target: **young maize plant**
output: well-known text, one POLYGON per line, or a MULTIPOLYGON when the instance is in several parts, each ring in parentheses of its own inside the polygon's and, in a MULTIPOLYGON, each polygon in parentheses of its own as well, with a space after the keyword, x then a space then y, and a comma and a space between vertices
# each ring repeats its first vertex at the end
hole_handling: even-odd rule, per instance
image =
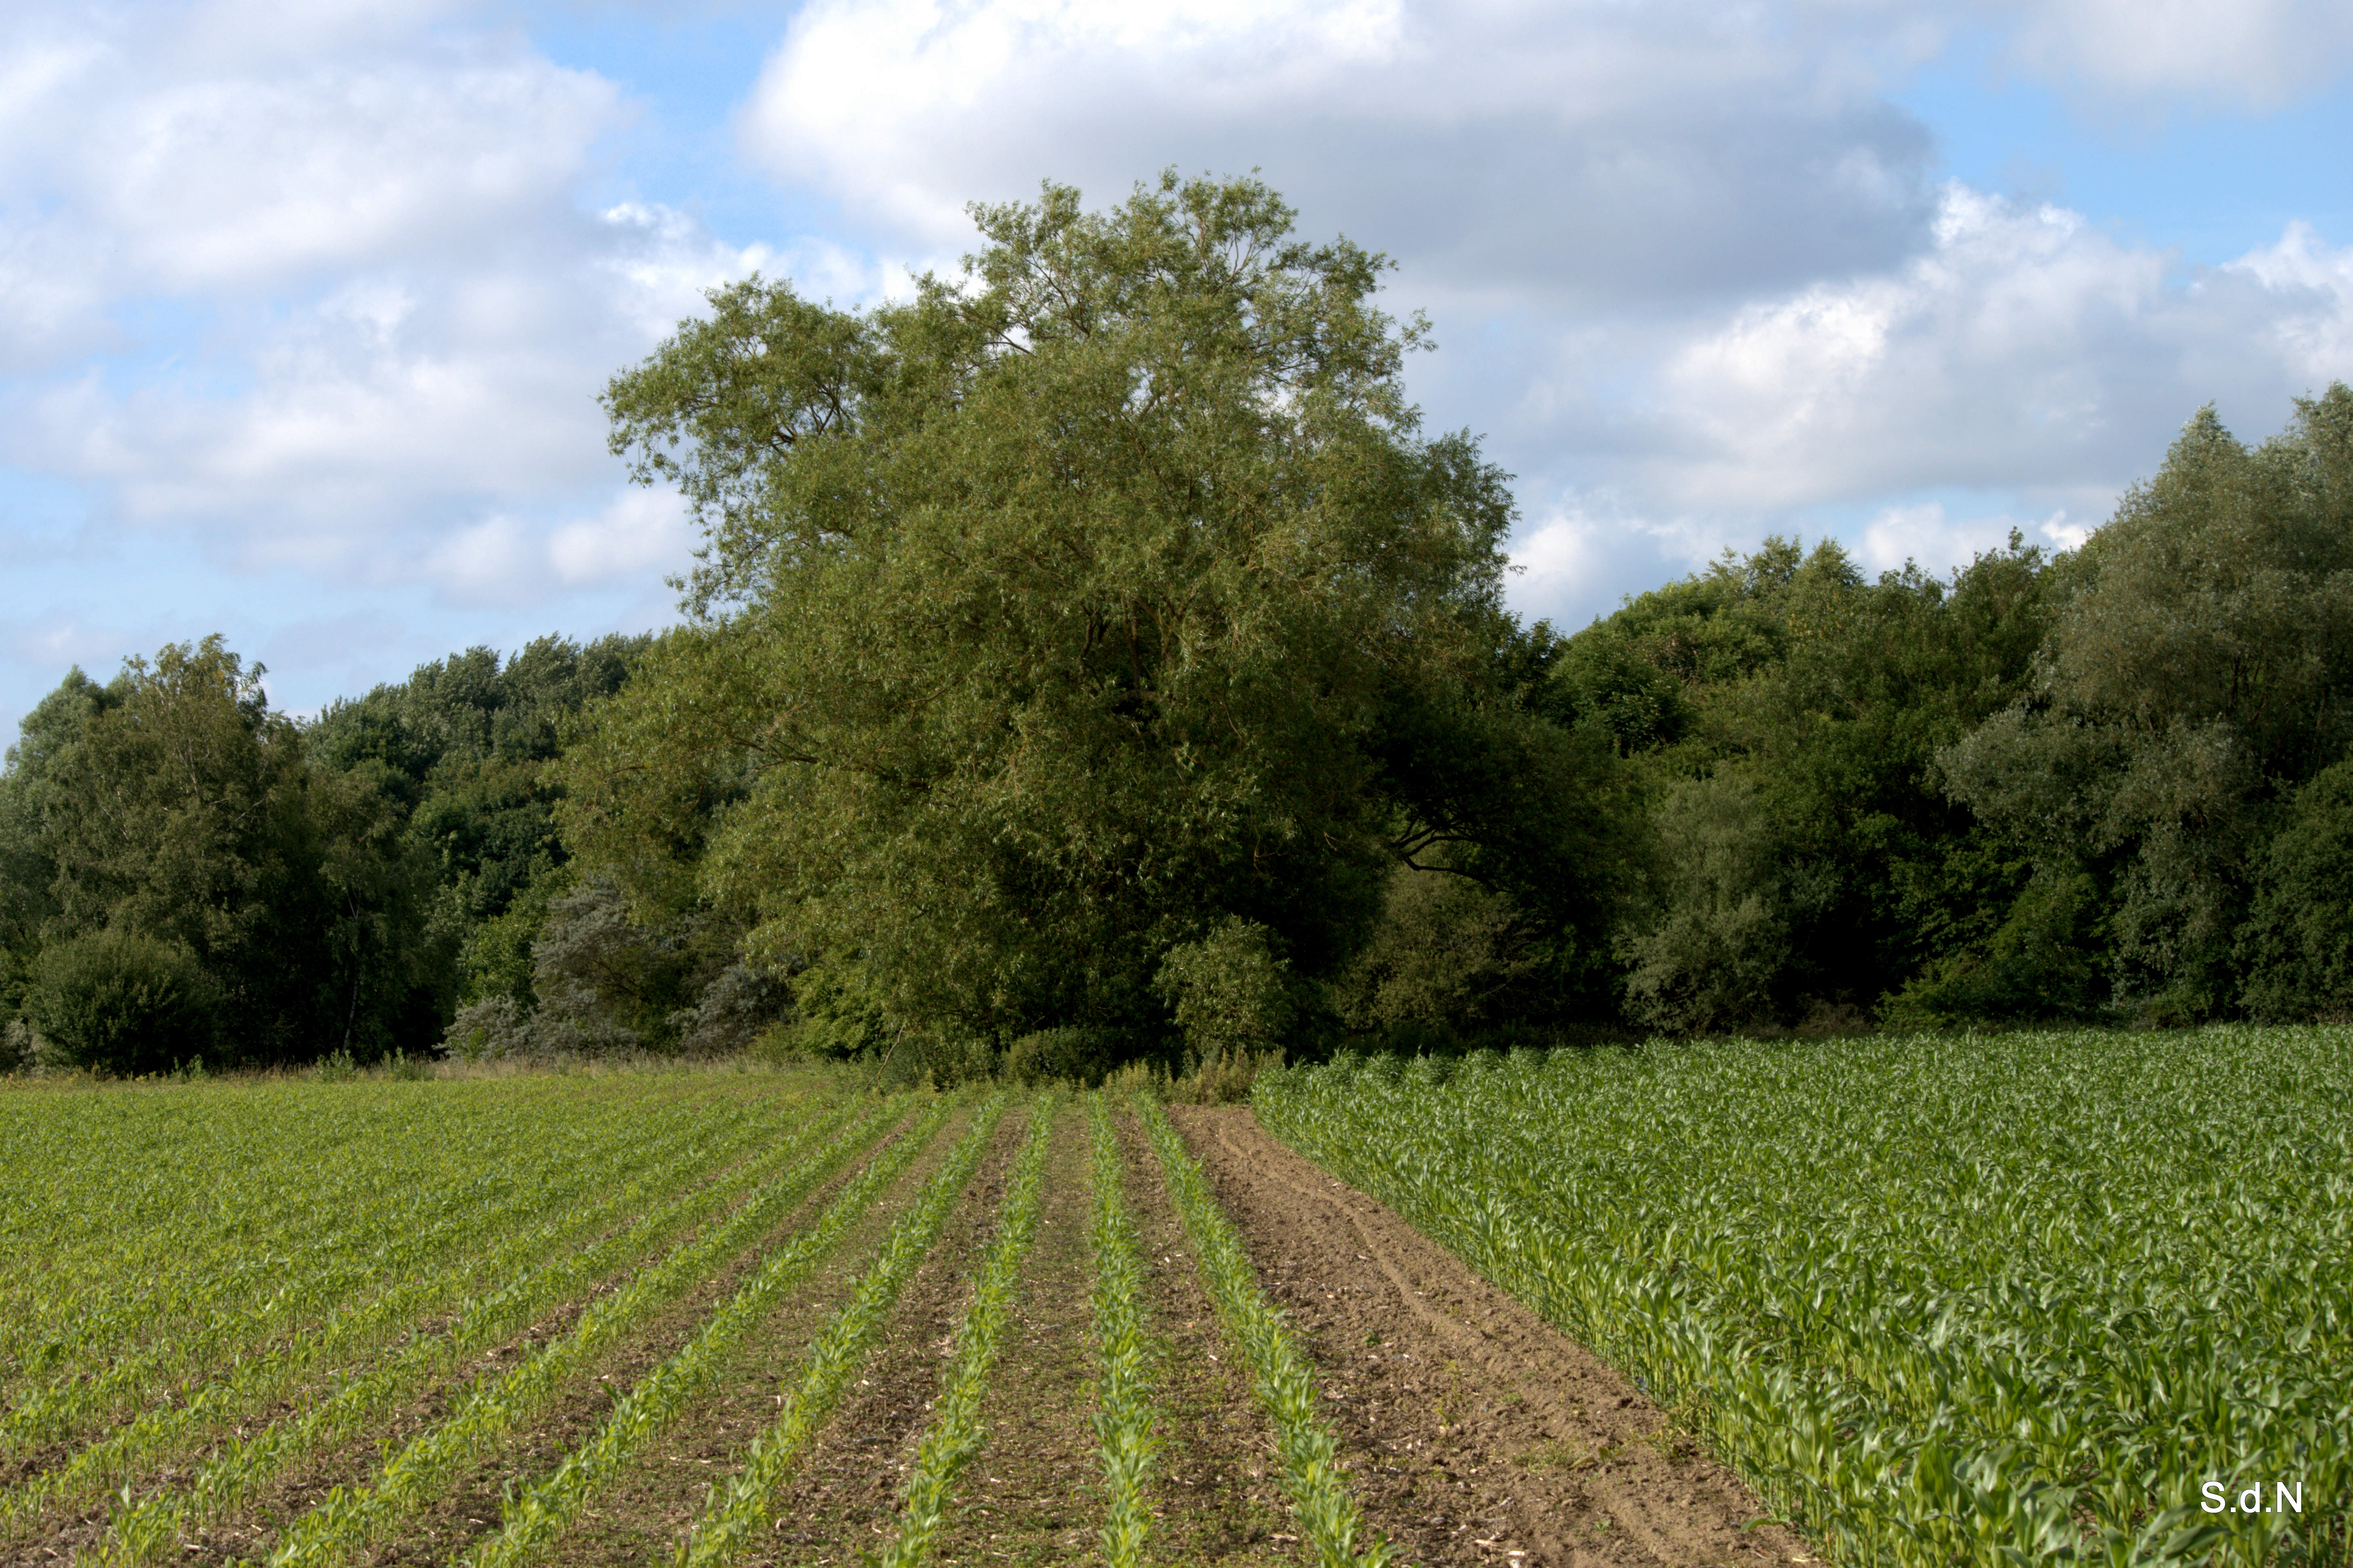
POLYGON ((1845 1560, 1922 1568, 2021 1563, 2343 1564, 2353 1561, 2353 1060, 2344 1031, 2224 1028, 2144 1035, 2095 1032, 1472 1056, 1460 1061, 1345 1060, 1261 1077, 1252 1102, 1269 1131, 1382 1200, 1677 1410, 1767 1501, 1845 1560))
POLYGON ((1034 1102, 1031 1124, 1001 1206, 997 1234, 983 1262, 973 1300, 956 1331, 953 1361, 903 1493, 898 1532, 881 1559, 881 1568, 917 1568, 927 1560, 944 1519, 947 1496, 983 1440, 978 1411, 1017 1290, 1019 1268, 1036 1232, 1044 1166, 1058 1100, 1049 1095, 1034 1102))
POLYGON ((1106 1568, 1140 1568, 1150 1516, 1145 1494, 1155 1448, 1148 1347, 1143 1321, 1143 1275, 1133 1222, 1121 1191, 1123 1164, 1117 1138, 1103 1095, 1089 1096, 1092 1194, 1092 1241, 1097 1269, 1092 1301, 1100 1374, 1094 1423, 1109 1497, 1106 1521, 1100 1533, 1106 1568))
POLYGON ((748 1447, 743 1468, 713 1495, 677 1555, 678 1568, 724 1568, 771 1528, 776 1491, 836 1408, 850 1378, 870 1355, 890 1312, 916 1268, 932 1250, 955 1202, 976 1169, 1006 1102, 1001 1095, 985 1105, 972 1130, 913 1206, 899 1219, 849 1301, 817 1335, 779 1417, 748 1447))
POLYGON ((918 1147, 911 1141, 869 1165, 807 1229, 774 1255, 706 1322, 691 1341, 622 1397, 596 1436, 564 1460, 557 1469, 522 1491, 506 1508, 501 1530, 466 1556, 470 1568, 523 1568, 539 1558, 595 1496, 707 1385, 747 1332, 829 1253, 876 1197, 914 1156, 918 1147))
MULTIPOLYGON (((120 1542, 161 1542, 188 1521, 219 1513, 296 1458, 356 1428, 368 1415, 425 1385, 458 1359, 506 1337, 617 1268, 731 1204, 815 1144, 838 1135, 853 1148, 870 1140, 889 1112, 875 1109, 841 1134, 852 1108, 844 1105, 740 1166, 655 1208, 583 1252, 563 1257, 563 1248, 636 1209, 647 1198, 692 1183, 710 1170, 714 1152, 733 1152, 733 1140, 717 1147, 690 1140, 649 1177, 631 1182, 597 1203, 527 1233, 488 1255, 487 1266, 454 1271, 453 1286, 479 1274, 503 1281, 489 1291, 450 1306, 446 1290, 424 1298, 450 1314, 443 1332, 417 1336, 364 1373, 337 1380, 330 1393, 296 1416, 235 1439, 201 1467, 187 1492, 165 1491, 122 1510, 113 1531, 120 1542)), ((280 1360, 259 1359, 237 1365, 227 1379, 195 1390, 179 1403, 162 1405, 0 1501, 0 1518, 32 1512, 54 1501, 106 1495, 142 1463, 186 1452, 197 1438, 236 1420, 288 1379, 280 1360)), ((395 1289, 377 1303, 417 1303, 418 1283, 395 1289)), ((316 1356, 290 1358, 309 1365, 316 1356)))
MULTIPOLYGON (((41 1388, 65 1393, 69 1418, 142 1403, 129 1384, 158 1352, 185 1365, 200 1353, 237 1354, 238 1340, 283 1335, 307 1300, 328 1299, 367 1274, 375 1253, 470 1211, 501 1190, 551 1179, 618 1144, 610 1123, 624 1112, 551 1122, 544 1109, 523 1103, 452 1123, 445 1115, 429 1124, 435 1157, 410 1165, 423 1180, 395 1180, 380 1161, 343 1158, 336 1149, 368 1145, 367 1132, 422 1131, 337 1116, 279 1128, 261 1119, 231 1130, 203 1121, 164 1123, 191 1142, 167 1152, 166 1170, 235 1171, 238 1201, 223 1204, 215 1190, 125 1194, 117 1228, 98 1246, 47 1250, 0 1312, 0 1364, 15 1351, 20 1373, 39 1383, 14 1398, 27 1429, 0 1428, 0 1438, 45 1443, 62 1434, 40 1396, 41 1388), (512 1159, 516 1147, 536 1151, 529 1163, 512 1159)), ((690 1108, 652 1118, 651 1134, 743 1114, 722 1107, 696 1117, 690 1108)))
POLYGON ((1261 1291, 1237 1231, 1215 1202, 1198 1168, 1158 1103, 1138 1096, 1134 1104, 1166 1173, 1171 1196, 1195 1248, 1202 1278, 1227 1329, 1240 1344, 1257 1397, 1274 1427, 1284 1489, 1319 1568, 1378 1568, 1393 1560, 1393 1551, 1377 1536, 1368 1546, 1356 1545, 1363 1521, 1337 1466, 1335 1435, 1316 1412, 1317 1392, 1310 1366, 1282 1326, 1280 1317, 1261 1291))
MULTIPOLYGON (((692 1126, 615 1161, 574 1166, 574 1180, 524 1190, 531 1208, 517 1215, 501 1209, 486 1229, 497 1245, 437 1270, 431 1249, 395 1247, 379 1254, 377 1268, 396 1282, 381 1293, 332 1313, 314 1329, 290 1334, 282 1351, 236 1359, 220 1377, 182 1387, 174 1400, 156 1403, 58 1468, 0 1496, 0 1518, 24 1516, 57 1500, 99 1497, 116 1489, 146 1462, 187 1452, 204 1437, 274 1404, 316 1367, 336 1365, 378 1346, 403 1327, 427 1318, 455 1313, 451 1332, 412 1341, 385 1364, 356 1379, 341 1378, 329 1400, 353 1405, 362 1387, 408 1386, 490 1327, 480 1300, 460 1294, 477 1280, 499 1281, 492 1293, 512 1303, 512 1276, 600 1231, 649 1197, 695 1181, 766 1129, 747 1121, 703 1137, 692 1126), (562 1216, 514 1235, 512 1221, 552 1209, 562 1216), (583 1207, 567 1201, 585 1191, 606 1194, 583 1207)), ((845 1119, 843 1107, 789 1143, 780 1143, 694 1196, 722 1202, 845 1119)), ((181 1360, 157 1352, 147 1374, 181 1360)))
MULTIPOLYGON (((453 1415, 417 1437, 386 1461, 372 1484, 338 1488, 290 1526, 269 1561, 279 1566, 341 1562, 438 1494, 462 1467, 500 1442, 554 1397, 571 1375, 645 1318, 756 1241, 814 1189, 866 1146, 866 1141, 900 1113, 900 1106, 883 1106, 786 1174, 760 1189, 732 1214, 586 1309, 565 1335, 540 1346, 505 1373, 480 1380, 453 1415)), ((180 1521, 133 1517, 119 1521, 110 1543, 109 1563, 153 1563, 171 1548, 180 1521)), ((248 1494, 259 1462, 235 1468, 215 1467, 181 1507, 198 1516, 219 1513, 234 1500, 248 1494)), ((937 1107, 919 1117, 907 1140, 926 1139, 946 1110, 937 1107)), ((287 1457, 273 1448, 255 1456, 274 1471, 287 1457)))

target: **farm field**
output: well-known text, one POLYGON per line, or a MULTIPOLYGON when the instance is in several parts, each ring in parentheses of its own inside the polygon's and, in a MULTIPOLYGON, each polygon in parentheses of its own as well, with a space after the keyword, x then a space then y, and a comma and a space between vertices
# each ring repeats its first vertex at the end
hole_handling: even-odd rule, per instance
POLYGON ((2217 1028, 2192 1034, 2091 1034, 1675 1047, 1407 1063, 1344 1061, 1259 1081, 1256 1117, 1293 1147, 1382 1201, 1563 1331, 1618 1365, 1840 1561, 1919 1564, 2024 1561, 2346 1563, 2353 1447, 2353 1035, 2344 1030, 2217 1028))
POLYGON ((2337 1032, 1715 1045, 1299 1068, 1261 1077, 1252 1109, 1166 1107, 1113 1093, 866 1093, 846 1077, 721 1070, 467 1080, 159 1084, 0 1091, 0 1562, 206 1565, 1042 1564, 1516 1564, 2345 1561, 2353 1087, 2337 1032), (2300 1486, 2303 1511, 2213 1517, 2199 1506, 2204 1482, 2300 1486))
POLYGON ((1799 1560, 1804 1544, 1757 1519, 1755 1501, 1704 1459, 1633 1440, 1657 1423, 1621 1381, 1451 1259, 1258 1132, 1247 1115, 1071 1093, 872 1096, 818 1074, 685 1073, 408 1082, 155 1084, 0 1092, 0 1562, 36 1563, 344 1564, 1518 1563, 1799 1560))

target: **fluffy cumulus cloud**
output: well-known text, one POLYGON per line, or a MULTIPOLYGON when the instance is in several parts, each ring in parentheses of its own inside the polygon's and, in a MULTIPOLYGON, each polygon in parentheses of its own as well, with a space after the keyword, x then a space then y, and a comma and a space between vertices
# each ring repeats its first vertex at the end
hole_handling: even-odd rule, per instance
POLYGON ((2297 226, 2277 243, 2221 268, 2184 271, 2166 252, 2125 242, 2063 208, 2018 206, 1957 184, 1946 190, 1929 248, 1894 270, 1759 299, 1702 328, 1660 360, 1646 393, 1622 417, 1641 435, 1592 453, 1667 506, 1700 512, 1774 511, 1935 485, 2054 490, 2085 481, 2125 479, 2148 460, 2149 432, 2171 428, 2209 400, 2257 430, 2274 427, 2289 414, 2288 399, 2353 370, 2353 250, 2332 250, 2297 226))
POLYGON ((968 231, 963 202, 1023 196, 1046 174, 1110 197, 1164 165, 1236 172, 1258 166, 1318 225, 1412 257, 1416 279, 1452 299, 1618 301, 1730 290, 1892 261, 1909 250, 1931 216, 1928 133, 1873 93, 1859 46, 1791 29, 1767 11, 1675 0, 1657 5, 1499 4, 1490 0, 815 0, 800 11, 742 115, 746 151, 781 178, 814 185, 910 240, 950 251, 968 231))
POLYGON ((1605 402, 1577 395, 1597 368, 1590 345, 1564 327, 1551 388, 1527 398, 1520 440, 1539 443, 1548 428, 1558 470, 1577 475, 1522 538, 1522 600, 1599 605, 1574 590, 1609 564, 1655 558, 1686 569, 1766 530, 1841 533, 1867 567, 1889 570, 1912 558, 1940 569, 2001 544, 2012 529, 2046 548, 2071 548, 2105 517, 2117 491, 2155 466, 2168 433, 2208 401, 2251 438, 2280 427, 2295 397, 2353 374, 2353 248, 2330 248, 2304 226, 2218 268, 2187 269, 2167 252, 2123 240, 2071 210, 2010 204, 1956 184, 1945 189, 1929 246, 1897 268, 1766 295, 1724 312, 1693 316, 1672 339, 1651 338, 1621 371, 1622 396, 1605 402))
POLYGON ((617 493, 594 395, 610 372, 644 353, 716 283, 772 259, 763 247, 727 247, 672 209, 642 204, 584 212, 578 195, 599 139, 625 130, 631 109, 617 83, 550 62, 512 32, 473 27, 454 7, 285 5, 223 0, 206 6, 18 13, 0 110, 0 371, 8 372, 0 466, 83 486, 100 532, 177 531, 227 571, 299 570, 345 583, 436 585, 459 599, 552 600, 626 563, 657 576, 685 555, 679 521, 617 493))

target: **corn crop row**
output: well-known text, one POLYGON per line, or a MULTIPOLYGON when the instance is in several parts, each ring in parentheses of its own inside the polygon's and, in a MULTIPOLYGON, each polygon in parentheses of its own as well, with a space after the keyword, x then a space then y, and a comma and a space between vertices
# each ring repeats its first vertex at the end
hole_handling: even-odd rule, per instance
POLYGON ((1239 1236, 1210 1194, 1201 1173, 1158 1103, 1139 1097, 1134 1103, 1166 1173, 1169 1193, 1195 1247, 1203 1280, 1229 1331, 1240 1344, 1256 1394, 1274 1427, 1285 1492, 1320 1568, 1377 1568, 1392 1560, 1392 1550, 1377 1537, 1361 1549, 1357 1543, 1363 1522, 1337 1464, 1335 1435, 1317 1413, 1317 1390, 1309 1366, 1260 1289, 1239 1236))
POLYGON ((881 1568, 915 1568, 926 1562, 944 1520, 947 1497, 983 1440, 978 1411, 1016 1295, 1020 1266, 1035 1236, 1046 1156, 1058 1099, 1048 1095, 1035 1102, 1029 1131, 1018 1158, 1000 1211, 997 1231, 981 1266, 974 1295, 956 1331, 952 1362, 902 1494, 898 1531, 881 1558, 881 1568))
MULTIPOLYGON (((289 1294, 315 1275, 343 1276, 380 1248, 554 1177, 614 1144, 609 1122, 630 1112, 617 1103, 603 1117, 554 1120, 531 1102, 495 1104, 477 1116, 385 1117, 244 1117, 229 1113, 237 1100, 201 1094, 171 1115, 107 1128, 123 1142, 94 1139, 111 1157, 105 1172, 81 1171, 47 1139, 31 1143, 23 1128, 0 1128, 0 1140, 37 1156, 20 1168, 49 1171, 52 1189, 99 1178, 100 1192, 74 1194, 106 1205, 113 1222, 83 1247, 61 1247, 55 1235, 22 1238, 47 1244, 36 1254, 11 1246, 0 1273, 10 1283, 0 1320, 0 1362, 14 1366, 13 1381, 56 1386, 84 1381, 121 1353, 247 1323, 262 1334, 285 1324, 289 1294), (143 1169, 142 1146, 159 1133, 175 1138, 143 1169), (352 1146, 385 1151, 356 1163, 335 1152, 352 1146), (514 1162, 515 1148, 534 1152, 526 1166, 514 1162), (420 1147, 385 1150, 385 1138, 420 1147)), ((744 1114, 704 1105, 654 1115, 649 1134, 744 1114)))
MULTIPOLYGON (((684 1292, 759 1238, 855 1152, 847 1142, 837 1145, 754 1196, 707 1235, 687 1244, 585 1311, 568 1334, 543 1345, 505 1374, 481 1382, 450 1418, 415 1439, 386 1462, 372 1484, 338 1488, 290 1527, 269 1559, 272 1568, 311 1568, 340 1562, 439 1494, 469 1461, 499 1443, 552 1400, 568 1379, 659 1307, 684 1292)), ((921 1114, 902 1142, 910 1145, 930 1138, 949 1108, 937 1102, 921 1114)))
POLYGON ((834 1412, 850 1378, 870 1354, 891 1310, 919 1264, 930 1254, 956 1201, 976 1172, 1006 1103, 1001 1095, 983 1106, 973 1127, 912 1208, 899 1219, 847 1304, 818 1331, 777 1419, 749 1445, 742 1469, 712 1496, 677 1555, 678 1568, 722 1568, 736 1560, 773 1523, 776 1490, 834 1412))
MULTIPOLYGON (((241 1312, 218 1314, 187 1332, 154 1333, 144 1351, 115 1361, 94 1376, 67 1376, 26 1396, 0 1424, 0 1457, 63 1436, 130 1401, 146 1405, 141 1415, 32 1489, 50 1498, 111 1490, 142 1456, 174 1451, 190 1431, 268 1405, 313 1367, 335 1363, 374 1346, 405 1324, 446 1310, 473 1279, 496 1279, 607 1221, 614 1198, 576 1209, 571 1203, 583 1191, 642 1192, 628 1177, 649 1166, 687 1176, 709 1169, 761 1131, 759 1123, 741 1121, 710 1134, 691 1125, 647 1146, 615 1140, 607 1159, 544 1166, 553 1180, 519 1186, 490 1209, 466 1208, 380 1247, 340 1248, 330 1264, 283 1283, 270 1297, 241 1312), (313 1317, 348 1295, 356 1282, 385 1277, 396 1282, 380 1294, 313 1317), (185 1370, 227 1356, 226 1374, 190 1384, 185 1370), (442 1260, 460 1244, 488 1239, 494 1245, 451 1265, 442 1260), (565 1220, 512 1235, 514 1227, 552 1212, 565 1213, 565 1220), (156 1403, 153 1393, 167 1383, 176 1384, 177 1401, 156 1403), (255 1342, 273 1334, 282 1342, 270 1354, 255 1353, 255 1342)), ((20 1499, 0 1500, 0 1514, 21 1511, 20 1499)))
POLYGON ((1148 1344, 1143 1321, 1143 1274, 1132 1217, 1122 1194, 1123 1163, 1118 1141, 1102 1094, 1089 1097, 1092 1189, 1092 1241, 1096 1270, 1092 1300, 1098 1363, 1097 1406, 1093 1422, 1110 1502, 1100 1537, 1107 1568, 1139 1568, 1151 1516, 1145 1496, 1156 1446, 1148 1344))
MULTIPOLYGON (((500 1248, 491 1276, 530 1264, 523 1273, 457 1305, 443 1332, 415 1337, 376 1365, 334 1384, 330 1393, 294 1417, 242 1436, 202 1465, 187 1489, 160 1492, 119 1511, 111 1537, 110 1561, 153 1561, 190 1521, 217 1516, 300 1457, 360 1427, 370 1415, 424 1386, 461 1357, 502 1341, 616 1268, 723 1209, 814 1144, 838 1135, 842 1156, 869 1142, 892 1111, 876 1107, 844 1130, 850 1108, 843 1106, 741 1167, 639 1215, 616 1234, 576 1254, 553 1257, 571 1239, 709 1170, 711 1150, 672 1150, 669 1168, 626 1186, 581 1214, 554 1220, 500 1248)), ((37 1510, 56 1500, 105 1494, 142 1463, 182 1452, 204 1434, 237 1418, 284 1380, 276 1361, 242 1363, 228 1378, 178 1403, 161 1405, 8 1497, 5 1511, 15 1516, 37 1510)))
POLYGON ((2353 1500, 2353 1058, 2345 1031, 2216 1029, 2191 1036, 2058 1035, 1479 1056, 1456 1064, 1345 1061, 1261 1078, 1253 1097, 1261 1121, 1311 1158, 1382 1198, 1483 1274, 1619 1365, 1698 1431, 1773 1504, 1848 1560, 1899 1564, 2335 1563, 2353 1561, 2347 1505, 2353 1500), (2263 1511, 2238 1511, 2248 1489, 2260 1489, 2263 1511))
POLYGON ((473 1568, 522 1568, 538 1559, 594 1497, 705 1387, 753 1327, 832 1250, 881 1192, 913 1158, 922 1145, 910 1138, 870 1163, 808 1228, 765 1261, 755 1274, 708 1319, 692 1339, 621 1398, 597 1435, 506 1506, 501 1530, 467 1556, 473 1568))

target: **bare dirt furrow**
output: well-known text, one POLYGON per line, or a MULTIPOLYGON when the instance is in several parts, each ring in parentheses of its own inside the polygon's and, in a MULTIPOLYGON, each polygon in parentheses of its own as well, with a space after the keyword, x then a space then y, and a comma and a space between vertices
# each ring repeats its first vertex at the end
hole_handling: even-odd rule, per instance
POLYGON ((1020 1292, 980 1411, 984 1443, 960 1484, 950 1526, 937 1544, 939 1564, 1050 1564, 1085 1562, 1092 1553, 1105 1500, 1094 1456, 1090 1290, 1093 1263, 1089 1239, 1088 1128, 1084 1105, 1074 1100, 1060 1110, 1046 1168, 1038 1229, 1023 1267, 1020 1292))
POLYGON ((744 1564, 792 1564, 796 1568, 826 1568, 860 1562, 861 1553, 879 1552, 889 1537, 907 1470, 931 1411, 953 1343, 954 1331, 971 1295, 973 1271, 990 1234, 1031 1111, 1017 1105, 1006 1113, 974 1180, 966 1188, 929 1256, 918 1267, 891 1314, 881 1342, 830 1421, 779 1493, 776 1528, 765 1546, 746 1555, 744 1564))
POLYGON ((1155 1521, 1145 1555, 1152 1562, 1222 1568, 1249 1564, 1295 1563, 1304 1560, 1278 1485, 1272 1431, 1256 1403, 1244 1368, 1229 1349, 1198 1272, 1188 1237, 1163 1184, 1156 1158, 1133 1115, 1116 1117, 1128 1180, 1126 1191, 1143 1254, 1150 1332, 1162 1349, 1155 1393, 1161 1416, 1159 1453, 1155 1476, 1155 1521))
POLYGON ((1361 1507, 1410 1563, 1580 1568, 1639 1564, 1704 1565, 1811 1562, 1815 1554, 1792 1532, 1769 1521, 1739 1479, 1700 1452, 1620 1375, 1377 1204, 1266 1135, 1247 1110, 1175 1109, 1171 1113, 1239 1227, 1268 1295, 1286 1310, 1321 1376, 1361 1507))

